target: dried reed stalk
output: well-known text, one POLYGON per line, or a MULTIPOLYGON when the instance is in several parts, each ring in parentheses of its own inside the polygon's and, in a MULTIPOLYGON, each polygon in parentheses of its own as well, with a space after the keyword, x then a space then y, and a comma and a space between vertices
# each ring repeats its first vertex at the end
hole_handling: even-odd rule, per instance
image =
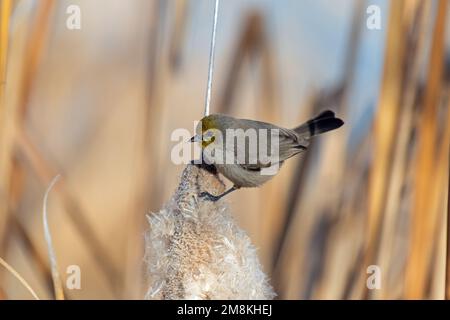
POLYGON ((417 153, 417 164, 415 182, 413 213, 411 245, 410 254, 407 266, 405 284, 406 288, 405 297, 412 299, 426 298, 426 283, 432 248, 433 240, 437 240, 434 233, 439 214, 434 205, 435 190, 433 185, 442 173, 437 171, 436 148, 438 121, 437 111, 439 95, 442 90, 441 86, 444 57, 444 43, 445 27, 448 4, 447 0, 440 0, 438 4, 429 63, 429 69, 424 100, 424 107, 420 118, 417 153))
MULTIPOLYGON (((449 158, 447 170, 448 171, 447 192, 447 213, 446 234, 446 268, 445 273, 446 271, 445 284, 445 298, 446 300, 450 300, 450 149, 449 147, 448 154, 448 160, 449 158)), ((450 113, 450 105, 448 108, 448 112, 450 113)))
POLYGON ((385 52, 385 61, 380 96, 374 122, 374 155, 369 178, 369 189, 366 246, 364 261, 362 265, 360 284, 365 286, 366 298, 369 293, 365 285, 366 268, 370 265, 377 264, 376 257, 377 255, 386 196, 386 189, 391 170, 392 158, 392 152, 395 144, 398 124, 402 84, 402 64, 404 57, 404 45, 403 41, 399 41, 404 35, 403 15, 404 11, 405 1, 399 0, 390 3, 390 14, 388 23, 387 42, 385 52))
POLYGON ((405 196, 402 196, 402 191, 407 185, 407 172, 410 162, 409 156, 411 151, 411 138, 414 127, 415 106, 420 77, 420 67, 425 55, 424 45, 427 23, 430 18, 430 2, 416 2, 409 2, 411 7, 405 20, 405 28, 407 32, 406 42, 407 52, 403 65, 404 73, 402 83, 403 90, 401 98, 401 116, 398 121, 398 126, 396 136, 396 145, 393 150, 392 167, 391 173, 387 186, 386 205, 381 230, 379 251, 377 253, 377 261, 385 276, 381 290, 374 291, 375 296, 387 299, 397 297, 401 294, 403 279, 397 275, 403 267, 401 260, 401 253, 397 249, 403 245, 402 251, 406 243, 401 240, 404 234, 397 230, 398 226, 404 222, 404 216, 402 206, 405 202, 405 196), (393 247, 393 243, 398 244, 393 247))
POLYGON ((11 0, 6 0, 1 2, 0 11, 0 251, 4 246, 4 235, 6 232, 6 226, 8 218, 8 192, 9 186, 7 183, 8 179, 6 178, 11 170, 12 149, 12 134, 10 126, 6 125, 7 112, 6 108, 5 99, 6 74, 9 33, 9 21, 11 10, 11 0))
POLYGON ((434 178, 430 193, 430 212, 436 212, 437 217, 433 227, 434 238, 431 246, 430 261, 427 267, 427 282, 425 294, 431 298, 445 298, 446 294, 446 287, 445 283, 446 275, 446 253, 445 232, 447 231, 445 227, 446 216, 446 203, 449 191, 448 181, 449 163, 450 129, 450 88, 447 84, 446 92, 448 97, 444 101, 446 112, 442 118, 443 130, 442 134, 437 134, 440 138, 440 143, 437 143, 434 178))

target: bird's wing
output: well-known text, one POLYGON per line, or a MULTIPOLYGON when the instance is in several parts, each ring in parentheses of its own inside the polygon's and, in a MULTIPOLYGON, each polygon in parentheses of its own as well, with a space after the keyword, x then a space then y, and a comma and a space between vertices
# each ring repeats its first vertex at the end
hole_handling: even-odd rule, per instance
MULTIPOLYGON (((243 167, 249 170, 256 170, 259 168, 269 167, 276 163, 281 163, 285 160, 305 150, 309 143, 309 139, 304 136, 300 136, 293 130, 280 127, 269 123, 258 121, 243 119, 239 119, 239 122, 234 123, 235 127, 244 130, 253 129, 257 130, 261 129, 265 129, 273 134, 268 133, 268 140, 267 151, 271 150, 271 144, 274 138, 278 138, 278 159, 271 160, 269 164, 267 161, 260 161, 259 154, 253 157, 257 159, 256 163, 249 164, 245 163, 243 167), (276 132, 279 134, 274 134, 276 132)), ((259 136, 258 136, 258 149, 260 145, 259 136)), ((250 151, 246 150, 246 154, 250 151)))
POLYGON ((280 128, 279 135, 279 157, 281 161, 283 161, 293 156, 306 150, 309 144, 309 139, 302 137, 298 136, 293 130, 288 129, 280 128))

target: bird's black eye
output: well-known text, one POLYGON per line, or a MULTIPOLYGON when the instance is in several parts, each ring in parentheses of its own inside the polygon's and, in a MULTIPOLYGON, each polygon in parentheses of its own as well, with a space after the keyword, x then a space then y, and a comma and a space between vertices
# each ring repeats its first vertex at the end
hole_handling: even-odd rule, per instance
POLYGON ((216 141, 215 140, 215 136, 212 136, 210 140, 212 142, 216 141))

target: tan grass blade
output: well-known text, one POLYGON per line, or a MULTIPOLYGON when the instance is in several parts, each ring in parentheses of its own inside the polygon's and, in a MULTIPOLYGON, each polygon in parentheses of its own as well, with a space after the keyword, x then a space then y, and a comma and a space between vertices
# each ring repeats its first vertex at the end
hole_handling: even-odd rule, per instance
POLYGON ((0 256, 0 264, 6 269, 15 277, 19 280, 22 284, 31 294, 36 300, 40 300, 36 293, 35 292, 32 288, 20 274, 11 266, 3 259, 0 256))

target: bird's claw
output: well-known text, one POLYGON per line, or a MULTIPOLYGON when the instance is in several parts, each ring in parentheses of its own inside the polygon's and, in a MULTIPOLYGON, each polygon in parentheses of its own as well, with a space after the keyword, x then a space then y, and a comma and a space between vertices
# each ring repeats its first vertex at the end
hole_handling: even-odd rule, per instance
POLYGON ((219 196, 215 196, 207 192, 202 192, 198 195, 200 196, 198 197, 205 198, 210 201, 214 202, 218 201, 221 197, 219 196))

